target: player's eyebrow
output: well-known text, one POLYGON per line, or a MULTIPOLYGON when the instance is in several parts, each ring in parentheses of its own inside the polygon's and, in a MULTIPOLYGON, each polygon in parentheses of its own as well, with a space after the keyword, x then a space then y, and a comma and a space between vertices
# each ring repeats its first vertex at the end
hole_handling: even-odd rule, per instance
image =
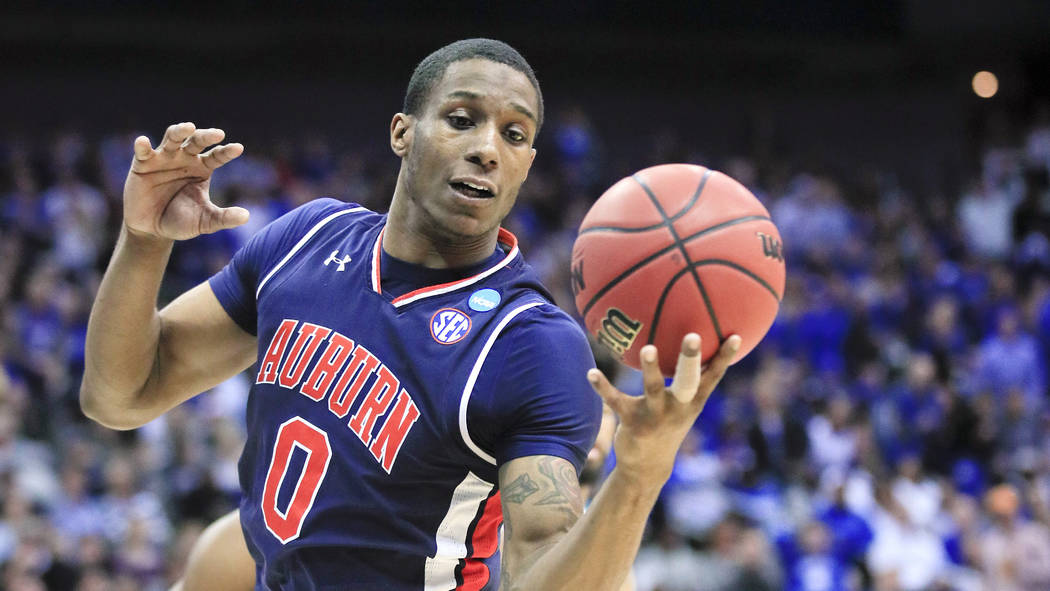
MULTIPOLYGON (((478 100, 482 99, 482 95, 471 91, 463 90, 456 90, 449 93, 446 97, 448 99, 457 99, 478 100)), ((537 119, 533 112, 525 106, 513 101, 511 101, 510 107, 521 113, 530 119, 535 123, 538 123, 537 119)))

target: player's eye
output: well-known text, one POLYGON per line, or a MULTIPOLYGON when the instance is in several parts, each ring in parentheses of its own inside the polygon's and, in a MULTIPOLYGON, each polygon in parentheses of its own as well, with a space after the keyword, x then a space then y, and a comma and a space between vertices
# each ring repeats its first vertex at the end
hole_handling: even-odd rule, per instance
POLYGON ((517 129, 512 129, 507 130, 505 134, 507 138, 511 141, 515 143, 519 143, 523 142, 527 140, 527 136, 521 131, 517 129))
POLYGON ((473 125, 473 121, 469 118, 465 116, 456 114, 451 114, 446 118, 451 126, 458 129, 463 129, 471 127, 473 125))

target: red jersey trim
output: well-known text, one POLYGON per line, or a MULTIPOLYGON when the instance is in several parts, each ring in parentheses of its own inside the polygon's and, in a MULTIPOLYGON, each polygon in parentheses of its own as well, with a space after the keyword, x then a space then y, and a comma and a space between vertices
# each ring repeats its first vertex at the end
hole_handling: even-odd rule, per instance
POLYGON ((503 521, 500 493, 496 493, 487 499, 483 511, 471 537, 471 545, 473 551, 469 557, 465 558, 461 572, 462 583, 456 587, 457 591, 480 591, 490 581, 491 573, 482 559, 492 557, 499 548, 499 528, 503 521))

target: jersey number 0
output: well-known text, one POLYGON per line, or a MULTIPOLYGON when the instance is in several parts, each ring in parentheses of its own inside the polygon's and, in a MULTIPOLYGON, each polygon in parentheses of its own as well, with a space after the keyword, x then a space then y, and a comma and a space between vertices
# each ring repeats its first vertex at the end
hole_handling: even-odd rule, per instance
POLYGON ((325 477, 331 456, 331 447, 326 433, 303 418, 297 416, 285 422, 279 427, 269 468, 267 473, 262 497, 261 506, 266 527, 284 545, 300 536, 303 521, 311 509, 321 483, 325 477), (292 455, 297 447, 306 453, 306 458, 298 475, 294 475, 296 482, 284 511, 278 505, 278 497, 286 478, 292 455))

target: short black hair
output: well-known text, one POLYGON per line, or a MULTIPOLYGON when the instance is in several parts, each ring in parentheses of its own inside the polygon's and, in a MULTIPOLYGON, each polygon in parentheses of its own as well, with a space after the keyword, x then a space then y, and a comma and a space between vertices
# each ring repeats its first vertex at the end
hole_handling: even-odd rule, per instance
POLYGON ((537 131, 542 124, 544 115, 544 105, 539 83, 532 68, 519 52, 504 42, 483 38, 473 38, 454 42, 435 51, 422 60, 415 69, 410 79, 404 99, 403 112, 412 115, 418 115, 423 108, 433 87, 443 76, 448 67, 455 62, 479 58, 506 65, 520 72, 526 76, 536 91, 538 100, 537 131))

